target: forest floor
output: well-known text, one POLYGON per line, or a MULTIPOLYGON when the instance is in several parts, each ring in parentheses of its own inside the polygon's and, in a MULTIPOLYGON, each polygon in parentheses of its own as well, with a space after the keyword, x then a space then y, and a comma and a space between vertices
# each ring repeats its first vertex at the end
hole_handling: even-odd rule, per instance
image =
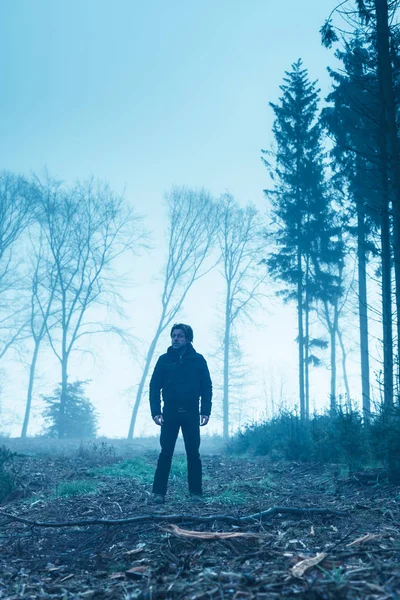
POLYGON ((203 504, 190 503, 187 492, 185 459, 179 446, 173 465, 166 505, 154 506, 149 503, 152 479, 157 456, 156 448, 133 447, 125 453, 110 443, 100 443, 58 452, 19 451, 10 465, 18 488, 0 507, 0 598, 61 598, 157 600, 162 598, 200 600, 298 598, 322 599, 355 598, 369 599, 400 598, 400 488, 381 481, 379 475, 352 474, 341 465, 304 464, 269 461, 261 457, 234 457, 215 450, 202 450, 205 496, 203 504), (144 517, 136 522, 93 524, 91 520, 125 520, 133 517, 144 517), (74 523, 78 520, 89 524, 48 527, 44 523, 74 523), (296 511, 290 509, 320 509, 326 512, 296 511), (255 514, 276 507, 264 516, 255 514), (239 518, 256 515, 246 520, 239 518), (27 519, 26 523, 14 519, 27 519))

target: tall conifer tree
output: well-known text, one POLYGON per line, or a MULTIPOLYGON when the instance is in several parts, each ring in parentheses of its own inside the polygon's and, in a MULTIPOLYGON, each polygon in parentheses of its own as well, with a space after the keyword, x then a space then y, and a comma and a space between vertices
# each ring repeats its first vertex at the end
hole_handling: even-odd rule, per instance
POLYGON ((335 54, 343 61, 343 70, 330 72, 335 87, 327 99, 334 105, 325 110, 325 121, 335 142, 333 153, 337 175, 341 180, 342 189, 346 189, 351 202, 349 208, 349 224, 355 217, 355 226, 352 230, 357 243, 358 281, 362 398, 364 418, 368 419, 370 411, 368 332, 367 275, 367 262, 370 251, 378 253, 372 242, 374 231, 380 231, 380 244, 382 295, 384 397, 385 405, 390 406, 393 401, 393 349, 391 283, 390 212, 390 185, 385 134, 383 129, 382 106, 379 100, 379 88, 376 53, 373 45, 360 31, 343 49, 335 54))
POLYGON ((309 415, 309 364, 318 364, 318 359, 312 352, 312 346, 326 346, 326 342, 310 337, 310 312, 314 301, 323 291, 316 278, 315 264, 319 264, 325 278, 329 276, 324 266, 337 258, 332 254, 331 244, 324 243, 322 239, 333 240, 334 232, 328 231, 331 212, 324 174, 324 158, 321 141, 322 132, 318 117, 319 92, 315 82, 310 82, 307 71, 300 60, 292 65, 292 70, 287 72, 281 87, 282 95, 278 104, 271 104, 275 114, 273 133, 277 144, 274 152, 264 151, 264 161, 269 170, 274 183, 272 189, 264 191, 271 201, 276 249, 266 260, 270 273, 285 285, 281 293, 287 301, 296 301, 298 317, 298 351, 300 411, 302 419, 309 415))

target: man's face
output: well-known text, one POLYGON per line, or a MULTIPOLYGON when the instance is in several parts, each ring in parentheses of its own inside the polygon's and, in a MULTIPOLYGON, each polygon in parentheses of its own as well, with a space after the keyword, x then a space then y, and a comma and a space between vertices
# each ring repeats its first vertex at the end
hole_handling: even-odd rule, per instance
POLYGON ((184 333, 182 329, 174 329, 172 332, 171 336, 171 340, 172 346, 173 348, 178 350, 183 347, 187 344, 187 341, 184 333))

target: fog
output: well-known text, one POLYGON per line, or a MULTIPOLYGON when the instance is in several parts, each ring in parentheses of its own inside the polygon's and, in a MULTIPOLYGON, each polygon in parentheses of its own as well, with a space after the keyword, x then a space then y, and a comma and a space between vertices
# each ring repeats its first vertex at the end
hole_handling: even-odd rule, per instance
MULTIPOLYGON (((115 279, 121 312, 110 311, 105 305, 92 309, 91 321, 115 326, 129 334, 129 342, 114 333, 92 334, 70 354, 69 381, 88 381, 86 392, 99 414, 100 435, 126 437, 146 354, 160 318, 163 274, 168 254, 168 219, 165 195, 174 185, 208 190, 215 199, 228 192, 244 207, 251 203, 257 208, 264 228, 270 223, 269 208, 263 190, 272 184, 261 158, 261 150, 273 146, 273 112, 268 102, 277 102, 285 73, 300 56, 312 82, 317 79, 323 100, 330 88, 327 66, 336 64, 333 53, 321 47, 319 29, 336 2, 318 0, 271 2, 265 0, 181 2, 117 0, 53 1, 7 0, 0 5, 0 57, 2 74, 0 168, 44 181, 45 172, 68 187, 91 178, 107 183, 141 219, 140 226, 144 236, 134 253, 122 256, 115 262, 115 279)), ((232 402, 230 428, 232 432, 248 421, 271 416, 280 409, 298 408, 298 358, 296 306, 275 295, 280 288, 271 278, 265 282, 259 302, 251 308, 251 319, 239 319, 235 327, 242 357, 232 359, 233 366, 243 370, 239 385, 231 382, 237 396, 232 402)), ((194 329, 194 347, 206 357, 214 383, 213 414, 206 433, 222 433, 222 400, 221 341, 224 317, 224 285, 220 264, 193 284, 174 321, 189 323, 194 329)), ((1 359, 1 433, 19 436, 25 408, 31 347, 29 340, 23 340, 1 359)), ((60 365, 48 342, 40 350, 34 387, 29 435, 39 434, 43 425, 41 395, 50 394, 60 381, 60 365)), ((351 394, 356 406, 360 399, 359 335, 354 305, 349 305, 345 333, 351 394)), ((310 370, 310 411, 329 408, 329 350, 320 353, 322 364, 310 370)), ((134 435, 156 435, 159 431, 150 419, 146 383, 134 435)), ((379 323, 371 324, 371 372, 378 370, 381 357, 379 323)), ((31 246, 27 233, 13 255, 21 264, 27 261, 31 246)), ((170 346, 169 326, 159 337, 153 361, 170 346)), ((379 291, 371 278, 371 305, 379 303, 379 291)), ((346 390, 339 376, 337 394, 342 397, 346 390)), ((323 331, 316 317, 312 317, 315 330, 323 331)))

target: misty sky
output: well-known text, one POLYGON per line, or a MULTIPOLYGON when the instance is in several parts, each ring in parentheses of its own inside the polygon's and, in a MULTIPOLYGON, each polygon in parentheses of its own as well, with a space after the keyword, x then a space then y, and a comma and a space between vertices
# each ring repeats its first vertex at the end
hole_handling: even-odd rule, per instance
MULTIPOLYGON (((125 436, 129 414, 127 387, 137 384, 141 356, 151 338, 158 317, 157 276, 162 263, 163 241, 163 193, 174 184, 206 187, 216 196, 228 190, 243 204, 251 201, 262 211, 266 210, 262 189, 268 184, 267 173, 260 159, 261 149, 271 146, 273 114, 267 102, 277 100, 284 73, 300 57, 313 79, 318 79, 324 95, 328 92, 329 79, 325 67, 334 64, 333 52, 321 48, 319 29, 336 3, 330 0, 248 0, 169 0, 2 0, 0 7, 0 58, 1 80, 0 109, 0 167, 27 174, 48 168, 52 175, 69 183, 92 175, 108 181, 115 190, 122 192, 145 218, 145 226, 153 232, 153 251, 125 266, 132 271, 135 287, 129 291, 128 314, 139 344, 136 356, 130 356, 114 341, 98 340, 98 358, 77 359, 70 378, 92 378, 91 397, 100 411, 103 433, 125 436)), ((284 380, 289 395, 295 396, 297 381, 294 307, 283 308, 272 299, 256 317, 260 327, 243 326, 243 341, 257 386, 262 375, 284 380)), ((193 324, 196 348, 206 356, 215 345, 221 281, 214 277, 200 284, 189 297, 181 316, 193 324)), ((60 379, 52 374, 56 365, 47 354, 41 361, 36 396, 60 379)), ((7 385, 8 395, 14 397, 17 414, 23 405, 24 391, 9 375, 7 385)), ((326 370, 316 377, 322 382, 313 395, 327 400, 329 374, 326 370)), ((139 431, 153 433, 145 398, 139 431)), ((26 371, 14 361, 11 368, 19 372, 18 383, 26 371)), ((261 397, 249 399, 260 412, 263 401, 261 397)), ((161 340, 159 351, 164 351, 169 342, 167 335, 161 340)))

